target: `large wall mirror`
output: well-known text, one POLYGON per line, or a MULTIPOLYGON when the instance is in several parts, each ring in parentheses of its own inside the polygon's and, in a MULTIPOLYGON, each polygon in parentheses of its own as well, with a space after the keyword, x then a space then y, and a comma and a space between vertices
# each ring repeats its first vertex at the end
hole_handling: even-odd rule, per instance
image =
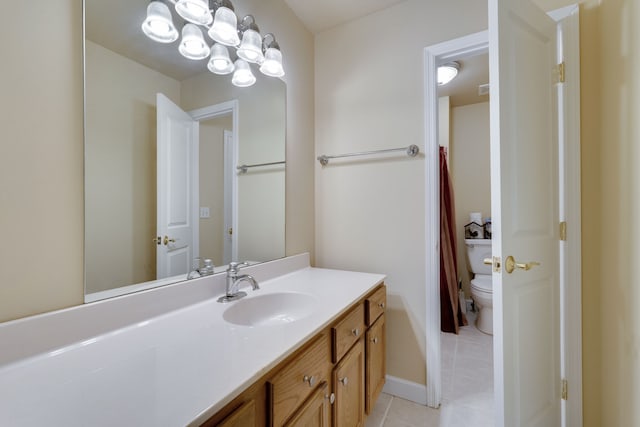
MULTIPOLYGON (((246 89, 232 86, 230 76, 214 75, 207 70, 206 61, 190 61, 178 54, 177 43, 159 44, 148 39, 140 30, 149 0, 85 0, 85 301, 92 301, 184 280, 195 265, 194 258, 211 259, 219 272, 230 261, 263 262, 285 256, 285 83, 280 79, 263 76, 254 70, 258 82, 246 89)), ((235 0, 236 12, 242 13, 242 0, 235 0)), ((181 27, 183 22, 176 18, 176 26, 181 27)))

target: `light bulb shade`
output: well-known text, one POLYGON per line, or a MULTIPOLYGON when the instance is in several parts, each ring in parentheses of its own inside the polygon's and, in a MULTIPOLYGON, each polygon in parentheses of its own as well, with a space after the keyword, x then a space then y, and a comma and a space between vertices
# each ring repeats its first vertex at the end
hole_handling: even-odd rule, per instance
POLYGON ((142 31, 152 40, 162 43, 170 43, 178 39, 179 34, 172 21, 171 13, 168 7, 161 1, 152 1, 147 8, 147 16, 142 25, 142 31))
POLYGON ((256 81, 256 79, 252 72, 248 63, 242 59, 238 59, 235 63, 235 70, 232 79, 232 84, 238 87, 247 87, 253 85, 256 81))
POLYGON ((210 59, 207 66, 210 71, 215 74, 225 75, 233 72, 235 68, 234 63, 230 59, 227 47, 216 42, 211 49, 211 54, 210 59))
POLYGON ((208 0, 178 0, 175 6, 176 12, 184 19, 192 23, 200 25, 209 25, 214 20, 208 6, 208 0))
POLYGON ((282 63, 282 55, 279 49, 273 48, 268 48, 263 56, 265 57, 264 61, 260 67, 260 71, 264 74, 271 77, 283 77, 285 74, 282 63))
POLYGON ((182 30, 182 39, 179 46, 179 52, 186 58, 194 60, 200 60, 208 57, 210 53, 210 49, 204 39, 201 31, 199 27, 191 23, 186 23, 182 30))
POLYGON ((227 46, 238 46, 240 42, 237 30, 237 18, 234 12, 230 9, 226 7, 219 7, 216 11, 212 26, 211 27, 208 32, 209 36, 215 41, 227 46))
POLYGON ((437 70, 437 77, 438 85, 445 85, 451 81, 457 76, 460 66, 457 62, 451 62, 438 67, 437 70))
POLYGON ((262 51, 262 39, 259 33, 251 28, 244 31, 241 44, 237 51, 237 55, 241 58, 251 63, 261 63, 264 59, 262 51))

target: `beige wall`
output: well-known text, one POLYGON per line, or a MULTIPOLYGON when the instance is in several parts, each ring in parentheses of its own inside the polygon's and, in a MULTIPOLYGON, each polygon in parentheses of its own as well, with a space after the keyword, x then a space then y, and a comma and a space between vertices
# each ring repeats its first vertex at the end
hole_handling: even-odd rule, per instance
MULTIPOLYGON (((4 64, 0 86, 2 94, 0 160, 0 222, 6 243, 0 247, 0 322, 83 303, 83 155, 82 0, 60 0, 35 6, 31 3, 17 2, 5 5, 3 11, 13 18, 0 28, 3 39, 12 41, 19 32, 24 44, 4 43, 0 49, 4 64), (43 46, 43 39, 47 47, 37 49, 37 54, 24 49, 24 45, 43 46), (30 31, 22 32, 23 22, 29 22, 30 31)), ((289 254, 314 251, 313 100, 313 38, 281 0, 266 2, 251 0, 250 7, 263 29, 275 32, 285 57, 287 92, 287 206, 287 250, 289 254)), ((241 0, 233 2, 241 12, 241 0)))
POLYGON ((175 80, 87 40, 85 62, 87 78, 85 84, 87 121, 86 126, 85 169, 86 183, 85 206, 86 229, 85 256, 87 294, 156 279, 156 246, 150 243, 156 231, 156 93, 160 91, 176 103, 180 98, 180 83, 175 80))
POLYGON ((0 247, 0 321, 83 303, 83 184, 82 109, 83 103, 82 80, 82 2, 78 0, 61 0, 39 4, 19 2, 3 4, 3 14, 13 17, 0 27, 0 35, 5 42, 0 47, 3 66, 0 81, 0 206, 0 227, 4 242, 0 247), (25 21, 31 30, 24 31, 25 21), (24 48, 31 45, 34 50, 24 48))
MULTIPOLYGON (((412 144, 424 145, 423 49, 430 45, 485 29, 487 25, 487 3, 471 0, 439 3, 436 9, 431 2, 408 0, 382 11, 323 32, 316 36, 316 95, 316 154, 334 154, 400 147, 412 144)), ((316 257, 318 266, 386 273, 389 297, 387 373, 421 384, 425 384, 425 329, 426 307, 425 284, 425 161, 423 154, 418 159, 397 156, 384 160, 336 160, 323 168, 316 163, 316 257)))
POLYGON ((489 102, 485 102, 452 108, 452 133, 450 169, 453 183, 456 215, 457 254, 458 264, 458 276, 462 281, 466 296, 470 298, 469 281, 471 277, 467 262, 466 247, 464 243, 464 225, 470 222, 469 213, 474 212, 482 212, 483 219, 491 216, 490 168, 489 131, 489 102))
POLYGON ((585 398, 584 406, 585 426, 640 426, 640 310, 640 294, 636 272, 640 255, 640 175, 638 166, 640 162, 640 86, 640 3, 636 0, 589 1, 581 10, 581 94, 583 270, 583 345, 585 398))
POLYGON ((224 264, 224 214, 224 130, 232 131, 232 117, 229 115, 200 122, 199 169, 200 183, 199 187, 200 193, 200 206, 210 208, 210 218, 200 218, 200 257, 204 259, 210 258, 216 266, 224 264))

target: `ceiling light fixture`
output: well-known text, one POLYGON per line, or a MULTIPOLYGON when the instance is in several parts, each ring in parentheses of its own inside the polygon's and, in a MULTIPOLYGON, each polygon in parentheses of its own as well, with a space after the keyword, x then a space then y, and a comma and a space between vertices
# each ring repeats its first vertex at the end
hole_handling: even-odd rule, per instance
POLYGON ((234 72, 232 83, 240 87, 247 87, 255 83, 256 79, 251 70, 250 64, 257 64, 262 73, 271 77, 283 77, 285 73, 282 63, 282 53, 273 33, 269 33, 262 37, 253 15, 247 15, 239 21, 230 0, 152 0, 147 8, 147 16, 142 25, 142 30, 150 39, 162 43, 171 43, 179 39, 179 33, 174 25, 171 11, 165 2, 175 4, 175 13, 186 21, 181 32, 182 36, 178 48, 179 52, 186 58, 193 60, 209 59, 207 67, 212 73, 224 75, 234 72), (210 47, 203 35, 203 29, 215 43, 210 47), (234 63, 229 52, 229 46, 238 58, 234 63))
POLYGON ((445 85, 453 80, 457 75, 460 69, 460 63, 453 61, 455 62, 450 62, 442 65, 437 68, 437 78, 439 86, 445 85))

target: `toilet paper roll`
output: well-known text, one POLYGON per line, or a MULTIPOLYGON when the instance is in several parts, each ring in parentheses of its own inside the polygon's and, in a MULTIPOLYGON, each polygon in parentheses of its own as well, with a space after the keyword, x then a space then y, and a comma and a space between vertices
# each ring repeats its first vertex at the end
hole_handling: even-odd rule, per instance
POLYGON ((482 213, 480 212, 474 212, 470 213, 470 222, 475 222, 478 224, 482 225, 482 213))

